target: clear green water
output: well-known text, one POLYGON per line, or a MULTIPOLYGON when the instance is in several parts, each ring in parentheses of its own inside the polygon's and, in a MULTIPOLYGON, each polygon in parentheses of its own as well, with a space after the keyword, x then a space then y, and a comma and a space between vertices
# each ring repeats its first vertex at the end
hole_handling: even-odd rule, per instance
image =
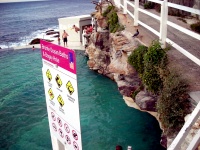
MULTIPOLYGON (((78 84, 81 121, 82 138, 83 150, 115 150, 115 146, 118 144, 122 146, 125 150, 129 144, 132 146, 134 150, 163 150, 159 143, 161 132, 157 120, 147 113, 141 112, 127 106, 121 96, 117 89, 116 83, 105 77, 100 75, 93 71, 89 70, 86 63, 87 59, 81 51, 77 51, 77 60, 78 84)), ((18 51, 8 51, 0 52, 0 150, 48 150, 52 149, 51 144, 47 115, 43 83, 41 70, 42 66, 40 50, 23 49, 18 51)))

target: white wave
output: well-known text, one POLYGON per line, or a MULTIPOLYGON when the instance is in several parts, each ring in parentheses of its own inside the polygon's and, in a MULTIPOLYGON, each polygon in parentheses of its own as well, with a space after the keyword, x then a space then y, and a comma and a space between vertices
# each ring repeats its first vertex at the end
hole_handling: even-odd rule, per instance
POLYGON ((47 1, 45 0, 1 0, 0 3, 6 3, 19 2, 25 2, 38 1, 47 1))
POLYGON ((7 48, 16 47, 29 45, 29 44, 32 40, 37 38, 49 40, 57 40, 57 37, 52 37, 58 34, 46 35, 46 31, 53 30, 57 32, 59 31, 58 28, 58 26, 52 26, 54 27, 44 29, 42 30, 38 30, 33 32, 29 35, 22 37, 19 39, 19 42, 5 42, 2 44, 0 44, 0 46, 2 49, 7 48))

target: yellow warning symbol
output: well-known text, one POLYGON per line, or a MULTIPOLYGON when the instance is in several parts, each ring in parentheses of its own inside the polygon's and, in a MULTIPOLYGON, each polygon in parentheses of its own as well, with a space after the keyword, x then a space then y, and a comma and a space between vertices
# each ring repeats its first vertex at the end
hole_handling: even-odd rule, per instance
POLYGON ((57 98, 58 101, 61 107, 64 105, 64 101, 61 96, 60 94, 57 98))
POLYGON ((50 88, 48 91, 49 97, 50 95, 50 100, 53 100, 54 96, 52 89, 50 88))
POLYGON ((62 81, 59 75, 57 74, 56 78, 55 79, 57 84, 59 88, 62 86, 62 81))
POLYGON ((68 81, 66 85, 66 87, 68 90, 71 96, 73 94, 74 90, 74 89, 70 81, 68 81))
POLYGON ((49 68, 46 72, 46 75, 49 81, 50 82, 52 78, 52 76, 50 71, 49 68))

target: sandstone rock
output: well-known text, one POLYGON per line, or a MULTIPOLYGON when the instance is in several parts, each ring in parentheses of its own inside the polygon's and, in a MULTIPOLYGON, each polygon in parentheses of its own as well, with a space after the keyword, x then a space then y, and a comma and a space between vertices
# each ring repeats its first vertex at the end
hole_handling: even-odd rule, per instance
POLYGON ((136 90, 138 88, 134 86, 121 86, 119 87, 118 88, 119 92, 123 95, 129 97, 131 96, 132 92, 136 90))
POLYGON ((135 100, 136 104, 141 108, 139 109, 150 111, 156 111, 156 107, 155 104, 156 106, 156 101, 157 101, 156 97, 150 95, 144 91, 141 91, 136 95, 135 100))
POLYGON ((87 63, 89 68, 94 68, 95 64, 95 61, 93 60, 89 60, 87 63))

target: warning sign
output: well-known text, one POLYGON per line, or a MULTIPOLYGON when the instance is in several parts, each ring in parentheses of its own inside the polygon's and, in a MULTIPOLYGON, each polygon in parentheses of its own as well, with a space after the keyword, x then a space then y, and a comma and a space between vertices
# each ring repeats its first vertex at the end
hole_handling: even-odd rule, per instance
POLYGON ((49 68, 46 72, 46 75, 49 81, 50 82, 52 78, 52 76, 50 71, 49 68))
POLYGON ((52 99, 53 101, 54 95, 52 89, 50 88, 48 91, 48 93, 51 101, 52 99))
POLYGON ((64 135, 63 132, 59 127, 59 134, 63 139, 64 135))
POLYGON ((75 140, 78 140, 78 136, 76 132, 77 131, 72 130, 72 134, 75 140))
POLYGON ((64 105, 64 100, 63 100, 61 95, 60 94, 57 98, 58 101, 61 107, 65 106, 64 105))
POLYGON ((43 79, 45 91, 46 101, 47 106, 48 118, 51 136, 53 136, 62 143, 65 147, 65 149, 72 150, 82 150, 81 130, 80 123, 79 105, 78 94, 77 78, 76 69, 76 56, 75 51, 46 41, 40 40, 42 59, 43 66, 42 70, 43 74, 43 79))
POLYGON ((71 82, 69 80, 66 85, 67 90, 68 90, 70 95, 72 95, 74 91, 74 89, 71 82))
POLYGON ((62 81, 59 75, 57 74, 56 78, 55 79, 57 84, 59 88, 62 86, 62 81))
POLYGON ((68 144, 71 144, 71 141, 69 136, 67 134, 65 137, 68 144))
POLYGON ((79 150, 78 144, 74 141, 73 144, 75 150, 79 150))
POLYGON ((57 121, 60 127, 62 127, 62 121, 58 116, 57 121))
POLYGON ((56 117, 54 113, 52 112, 51 111, 51 116, 54 122, 55 120, 56 122, 56 117))
POLYGON ((55 132, 57 131, 57 128, 55 123, 52 123, 52 126, 55 132))
POLYGON ((70 131, 69 127, 65 122, 64 127, 66 132, 69 133, 70 131))

